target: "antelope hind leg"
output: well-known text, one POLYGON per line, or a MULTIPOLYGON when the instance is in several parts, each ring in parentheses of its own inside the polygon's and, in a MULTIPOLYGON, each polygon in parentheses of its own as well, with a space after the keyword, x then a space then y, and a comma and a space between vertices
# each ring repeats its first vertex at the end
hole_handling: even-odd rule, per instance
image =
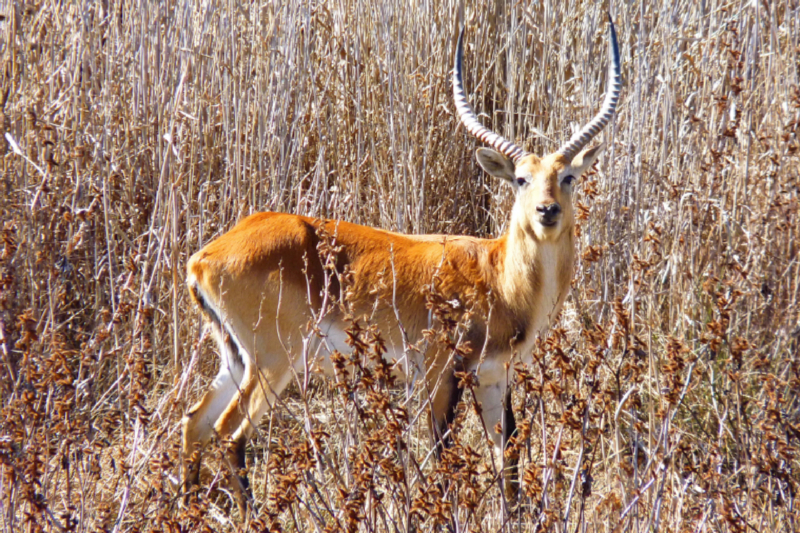
POLYGON ((228 481, 243 520, 247 517, 248 504, 252 499, 249 480, 246 471, 246 444, 255 431, 259 422, 270 408, 276 396, 288 383, 291 373, 286 370, 274 389, 275 384, 268 380, 264 373, 252 367, 247 367, 239 392, 234 397, 216 423, 216 430, 222 439, 229 443, 228 458, 232 472, 228 481))
POLYGON ((188 497, 190 489, 198 483, 203 450, 212 437, 216 421, 229 405, 237 391, 236 382, 241 380, 242 374, 242 368, 234 364, 233 367, 222 367, 208 390, 199 402, 192 406, 183 418, 182 443, 183 478, 183 489, 188 497))

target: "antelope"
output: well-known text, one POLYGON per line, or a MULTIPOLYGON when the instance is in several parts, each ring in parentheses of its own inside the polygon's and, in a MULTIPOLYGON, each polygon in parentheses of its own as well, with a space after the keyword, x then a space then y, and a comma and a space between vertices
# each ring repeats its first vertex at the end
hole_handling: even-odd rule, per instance
MULTIPOLYGON (((463 27, 458 38, 452 79, 455 108, 466 131, 492 147, 476 150, 477 163, 489 174, 506 181, 516 193, 507 232, 497 239, 444 235, 407 235, 341 221, 321 220, 292 214, 262 213, 251 215, 192 255, 186 268, 189 293, 209 323, 220 352, 219 372, 204 396, 183 418, 184 490, 198 484, 202 450, 214 435, 230 443, 231 487, 241 512, 246 513, 249 488, 245 468, 245 445, 260 420, 295 375, 305 372, 303 358, 297 355, 311 321, 320 316, 325 302, 340 295, 339 277, 347 272, 347 303, 355 316, 365 316, 380 327, 386 346, 386 361, 401 360, 406 345, 419 342, 432 321, 425 294, 435 278, 437 289, 446 302, 464 302, 477 292, 491 309, 472 316, 464 331, 465 345, 458 356, 432 342, 419 357, 430 395, 430 423, 435 435, 444 435, 460 396, 456 371, 476 372, 479 384, 474 390, 475 400, 481 404, 484 423, 491 429, 500 421, 504 429, 500 435, 492 434, 496 448, 501 452, 515 430, 506 365, 515 354, 530 355, 536 338, 546 332, 559 313, 571 283, 574 259, 574 217, 572 197, 575 180, 594 164, 604 146, 585 147, 609 123, 615 111, 621 89, 620 56, 614 25, 609 16, 610 28, 607 91, 599 113, 555 152, 542 158, 529 153, 481 125, 467 101, 462 82, 463 27), (318 247, 324 234, 334 239, 336 260, 327 263, 318 247), (325 276, 333 264, 336 276, 325 276)), ((318 321, 319 336, 315 341, 324 372, 334 374, 329 356, 353 352, 346 340, 347 318, 340 308, 332 305, 318 321)))

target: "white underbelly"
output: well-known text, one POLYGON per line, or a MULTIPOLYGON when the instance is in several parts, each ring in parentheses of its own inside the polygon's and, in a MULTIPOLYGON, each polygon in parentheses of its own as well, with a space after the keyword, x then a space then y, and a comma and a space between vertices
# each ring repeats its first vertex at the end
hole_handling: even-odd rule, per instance
MULTIPOLYGON (((329 376, 335 376, 335 371, 330 356, 333 352, 339 352, 347 356, 352 355, 353 349, 347 342, 348 336, 346 332, 335 324, 324 320, 320 327, 320 336, 310 341, 307 358, 311 361, 314 368, 329 376)), ((417 352, 413 350, 405 350, 403 346, 386 339, 383 359, 392 363, 395 378, 405 381, 414 381, 423 374, 423 357, 417 352)), ((305 366, 304 361, 295 361, 295 367, 299 370, 305 366)), ((364 354, 369 358, 369 354, 364 354)))

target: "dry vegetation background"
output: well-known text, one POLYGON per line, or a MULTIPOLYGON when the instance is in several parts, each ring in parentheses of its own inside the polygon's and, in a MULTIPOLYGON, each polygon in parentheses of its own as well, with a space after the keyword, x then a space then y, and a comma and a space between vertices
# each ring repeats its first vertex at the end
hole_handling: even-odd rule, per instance
MULTIPOLYGON (((453 531, 797 531, 800 439, 798 196, 800 192, 800 5, 797 0, 771 1, 494 2, 471 0, 466 4, 466 83, 484 123, 536 153, 551 152, 596 111, 604 91, 608 8, 618 22, 625 86, 615 125, 601 135, 610 144, 595 171, 577 186, 579 259, 571 295, 554 334, 515 375, 514 403, 521 432, 516 444, 524 474, 518 504, 502 497, 486 437, 467 392, 453 451, 438 461, 430 454, 423 406, 414 388, 380 389, 358 368, 344 388, 323 380, 299 380, 271 420, 266 419, 248 454, 256 511, 252 529, 382 531, 449 529, 453 531)), ((215 372, 216 354, 183 285, 184 265, 191 254, 253 210, 275 210, 336 218, 401 231, 499 236, 505 228, 512 193, 481 172, 473 159, 475 144, 455 122, 449 83, 459 3, 405 0, 110 2, 5 1, 0 8, 2 79, 0 219, 0 532, 234 530, 237 514, 222 483, 228 471, 217 444, 211 453, 199 499, 187 508, 180 499, 179 420, 215 372)))

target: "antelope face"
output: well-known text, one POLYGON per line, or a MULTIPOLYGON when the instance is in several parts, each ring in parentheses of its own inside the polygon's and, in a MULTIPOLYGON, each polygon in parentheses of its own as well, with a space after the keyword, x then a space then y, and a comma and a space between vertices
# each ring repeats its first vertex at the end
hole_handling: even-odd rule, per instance
POLYGON ((498 150, 481 148, 477 152, 477 158, 480 165, 490 174, 508 181, 515 187, 517 198, 514 208, 513 219, 521 222, 524 230, 540 239, 554 239, 572 229, 574 222, 572 202, 572 188, 576 180, 594 163, 602 148, 602 144, 594 148, 583 150, 610 121, 615 112, 622 84, 619 48, 613 23, 609 16, 610 27, 608 77, 605 97, 601 109, 590 122, 585 125, 554 153, 543 158, 527 153, 520 147, 496 133, 482 126, 468 102, 463 86, 462 72, 463 54, 463 27, 458 39, 453 72, 453 93, 455 106, 459 117, 468 132, 498 150))
POLYGON ((514 187, 517 196, 514 208, 516 217, 523 222, 524 231, 534 234, 539 240, 556 239, 565 231, 572 231, 574 224, 574 216, 572 200, 573 188, 582 174, 591 167, 603 148, 602 144, 593 148, 583 151, 569 162, 563 154, 557 152, 542 159, 532 154, 527 154, 520 158, 516 164, 502 154, 490 149, 479 149, 476 154, 478 162, 487 173, 507 181, 514 187))

